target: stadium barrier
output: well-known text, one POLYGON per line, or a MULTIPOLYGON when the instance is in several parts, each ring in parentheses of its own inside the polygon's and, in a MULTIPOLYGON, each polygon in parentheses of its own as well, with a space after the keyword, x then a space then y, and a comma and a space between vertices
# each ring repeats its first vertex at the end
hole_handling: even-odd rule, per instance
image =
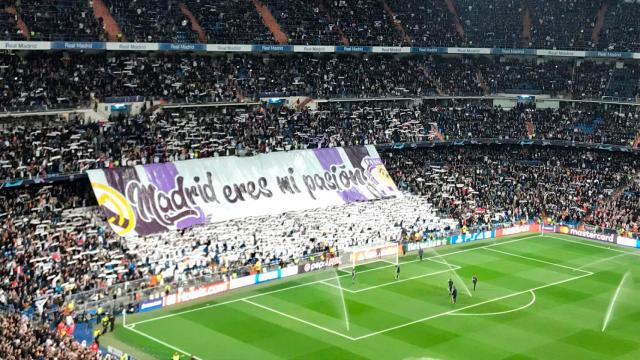
POLYGON ((640 249, 640 240, 622 235, 618 233, 613 229, 600 228, 590 225, 582 225, 578 226, 563 224, 554 226, 556 233, 565 234, 602 242, 640 249))
POLYGON ((449 244, 449 239, 445 238, 442 239, 428 240, 412 242, 405 242, 403 245, 403 252, 405 253, 422 249, 432 248, 444 246, 449 244))
POLYGON ((632 59, 640 59, 640 53, 612 51, 591 51, 535 49, 501 48, 442 47, 432 47, 426 46, 418 47, 378 46, 286 45, 239 44, 163 43, 100 42, 46 41, 0 41, 0 50, 29 50, 36 51, 59 50, 73 50, 77 51, 92 50, 117 51, 150 51, 207 52, 242 53, 251 52, 255 53, 264 52, 287 53, 374 53, 397 54, 422 54, 426 55, 439 54, 480 55, 512 55, 554 57, 591 58, 632 59))

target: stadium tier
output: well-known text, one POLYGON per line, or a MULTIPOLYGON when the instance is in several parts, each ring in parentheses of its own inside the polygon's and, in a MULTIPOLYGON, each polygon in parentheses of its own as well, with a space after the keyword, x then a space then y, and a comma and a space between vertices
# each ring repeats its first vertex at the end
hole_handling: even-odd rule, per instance
POLYGON ((390 359, 640 359, 637 310, 640 245, 640 49, 638 1, 446 0, 188 0, 184 1, 114 0, 0 0, 0 359, 390 359))
POLYGON ((175 1, 59 0, 45 2, 34 0, 24 1, 4 0, 0 5, 0 11, 9 15, 2 22, 2 40, 118 41, 164 43, 262 44, 421 46, 558 49, 640 52, 636 21, 640 8, 635 0, 562 1, 552 6, 541 0, 495 0, 481 3, 467 0, 438 0, 434 2, 365 0, 316 0, 312 2, 272 0, 261 1, 237 0, 207 1, 203 0, 175 1))
POLYGON ((6 112, 61 109, 85 109, 93 107, 96 102, 117 102, 118 98, 138 96, 150 100, 172 103, 247 102, 270 97, 303 96, 319 99, 440 96, 484 96, 502 94, 542 94, 564 99, 635 101, 640 93, 640 70, 635 62, 622 63, 579 60, 540 60, 536 58, 405 56, 399 58, 383 55, 354 56, 350 55, 318 56, 301 55, 289 56, 250 55, 212 56, 131 53, 127 54, 110 53, 98 54, 32 52, 1 54, 0 80, 0 110, 6 112))

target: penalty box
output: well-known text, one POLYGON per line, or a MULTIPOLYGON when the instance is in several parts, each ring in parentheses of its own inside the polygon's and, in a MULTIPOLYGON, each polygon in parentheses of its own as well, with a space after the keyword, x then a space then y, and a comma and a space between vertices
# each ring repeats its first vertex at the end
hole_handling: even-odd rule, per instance
POLYGON ((501 250, 498 244, 428 257, 421 262, 417 260, 400 262, 401 270, 400 279, 395 280, 395 265, 384 261, 368 264, 358 268, 356 279, 352 281, 351 274, 338 272, 335 277, 313 282, 306 286, 297 286, 285 291, 261 294, 241 301, 263 310, 278 314, 289 319, 350 340, 358 340, 458 312, 482 312, 482 305, 492 303, 504 303, 508 308, 512 302, 515 309, 519 306, 517 297, 524 296, 528 302, 532 291, 569 282, 593 274, 590 272, 501 250), (451 277, 458 288, 458 303, 454 305, 450 301, 447 289, 447 281, 451 277), (467 293, 463 286, 471 287, 470 278, 477 273, 480 279, 478 291, 467 293), (455 271, 466 284, 460 284, 455 271))

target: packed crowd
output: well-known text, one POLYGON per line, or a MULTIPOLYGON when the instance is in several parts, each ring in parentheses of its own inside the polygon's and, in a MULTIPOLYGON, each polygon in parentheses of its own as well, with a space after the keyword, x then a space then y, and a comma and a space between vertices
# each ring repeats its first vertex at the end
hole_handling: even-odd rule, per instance
POLYGON ((16 15, 10 13, 5 10, 2 1, 0 1, 0 38, 8 40, 20 40, 24 39, 20 31, 17 26, 16 19, 16 15))
POLYGON ((607 9, 604 20, 604 27, 600 33, 599 38, 599 49, 614 51, 625 51, 629 49, 633 51, 640 51, 640 38, 636 35, 638 30, 638 22, 634 20, 640 18, 640 4, 636 1, 616 1, 614 2, 607 2, 607 9))
POLYGON ((29 360, 52 359, 76 360, 85 359, 109 359, 109 356, 103 357, 89 348, 84 347, 73 339, 70 335, 63 335, 54 331, 48 326, 33 322, 27 317, 16 314, 0 314, 0 352, 3 360, 29 360))
POLYGON ((640 207, 637 205, 640 204, 640 176, 630 180, 630 185, 624 189, 619 189, 609 201, 599 203, 598 206, 587 220, 590 224, 594 224, 600 228, 613 229, 618 231, 622 229, 636 233, 639 231, 640 223, 640 207))
POLYGON ((381 3, 375 0, 321 0, 328 12, 330 17, 334 20, 336 25, 344 34, 351 45, 367 45, 376 44, 399 45, 402 43, 402 37, 398 31, 394 26, 390 14, 386 12, 381 3))
POLYGON ((206 34, 208 43, 237 44, 271 44, 275 42, 272 35, 269 30, 264 24, 252 1, 242 0, 208 1, 200 0, 186 0, 184 2, 199 22, 206 34))
POLYGON ((316 2, 311 4, 307 1, 301 0, 268 0, 263 2, 269 9, 287 35, 290 43, 311 45, 320 44, 338 44, 343 43, 346 38, 337 25, 332 21, 321 2, 316 2))
MULTIPOLYGON (((137 283, 113 295, 124 296, 127 291, 153 286, 160 275, 167 284, 215 274, 234 277, 242 266, 257 269, 281 265, 318 253, 326 253, 354 246, 397 240, 408 234, 438 233, 461 226, 472 228, 485 228, 506 222, 531 221, 544 216, 558 222, 592 221, 632 231, 638 227, 637 203, 639 191, 635 178, 640 161, 635 154, 548 147, 465 146, 467 147, 390 150, 381 153, 389 172, 401 189, 413 194, 400 199, 353 204, 342 207, 241 219, 124 241, 116 236, 105 223, 86 182, 2 190, 0 246, 3 255, 0 265, 0 305, 28 314, 38 314, 46 321, 58 321, 62 302, 80 292, 105 289, 111 285, 137 283)), ((51 335, 53 342, 62 341, 76 351, 85 352, 78 345, 58 336, 65 331, 32 340, 45 349, 30 347, 26 350, 2 337, 0 347, 22 359, 33 356, 25 351, 58 351, 61 345, 54 346, 45 339, 51 335)), ((21 323, 17 318, 6 318, 14 327, 21 323)))
POLYGON ((95 205, 95 200, 87 183, 73 183, 53 186, 44 186, 14 190, 9 189, 1 191, 0 220, 3 226, 0 232, 0 246, 3 256, 0 262, 0 306, 5 307, 28 314, 38 315, 46 320, 51 320, 67 294, 108 286, 113 283, 139 278, 141 275, 134 259, 130 256, 101 219, 95 205))
POLYGON ((287 262, 332 248, 345 248, 372 243, 398 240, 402 233, 439 232, 459 226, 484 227, 506 222, 531 221, 542 216, 561 222, 577 223, 582 220, 632 231, 638 228, 638 166, 640 161, 635 154, 550 147, 490 146, 449 147, 383 151, 382 156, 389 172, 401 189, 417 195, 400 199, 354 204, 335 209, 331 208, 235 220, 152 236, 121 241, 103 221, 87 182, 2 190, 0 216, 3 226, 0 235, 1 262, 0 305, 29 314, 36 313, 47 319, 54 315, 66 297, 79 292, 104 288, 117 283, 149 278, 153 274, 176 279, 211 274, 241 266, 266 265, 287 262))
MULTIPOLYGON (((585 50, 640 51, 640 43, 635 35, 640 6, 637 2, 594 0, 587 1, 567 0, 550 6, 543 0, 498 0, 483 2, 464 0, 424 2, 417 1, 337 0, 321 0, 310 3, 299 1, 266 0, 256 4, 248 0, 226 0, 213 3, 200 0, 188 0, 181 3, 173 0, 158 2, 146 0, 125 1, 119 0, 106 0, 105 4, 123 32, 118 36, 119 41, 195 43, 204 40, 192 26, 190 12, 202 29, 208 43, 251 43, 272 44, 277 41, 264 23, 257 7, 264 6, 270 11, 292 44, 318 44, 448 46, 569 49, 585 50)), ((96 19, 91 2, 84 0, 58 0, 46 3, 39 0, 2 0, 0 8, 15 7, 31 33, 29 38, 40 40, 106 40, 102 19, 96 19)), ((3 39, 12 39, 17 35, 16 31, 3 34, 3 39)))
POLYGON ((197 34, 193 31, 191 22, 187 16, 180 11, 179 2, 171 0, 162 2, 156 2, 137 0, 132 1, 126 0, 105 0, 105 3, 109 8, 112 15, 121 26, 121 30, 126 36, 126 40, 133 42, 158 42, 181 43, 197 43, 198 39, 197 34))
POLYGON ((193 227, 183 231, 166 233, 128 240, 129 250, 141 258, 144 267, 154 274, 161 274, 163 278, 179 279, 183 277, 199 275, 208 272, 223 272, 231 276, 231 270, 250 266, 264 268, 269 265, 288 264, 312 256, 358 247, 400 240, 403 233, 443 233, 447 230, 453 230, 458 225, 435 216, 433 207, 423 198, 415 195, 397 199, 359 203, 276 215, 246 218, 219 223, 193 227))
POLYGON ((127 96, 142 96, 148 99, 162 99, 172 103, 234 102, 272 96, 309 96, 315 98, 367 97, 416 97, 434 95, 479 95, 508 92, 542 94, 583 99, 610 97, 633 99, 640 94, 640 68, 631 62, 618 69, 614 63, 597 63, 586 61, 546 61, 468 57, 452 58, 417 56, 396 57, 382 56, 317 56, 301 55, 283 57, 279 56, 238 55, 230 56, 201 56, 125 54, 100 54, 94 55, 69 53, 41 54, 31 53, 27 55, 0 54, 0 111, 11 111, 44 108, 88 107, 96 99, 127 96))
POLYGON ((523 37, 523 18, 525 15, 525 4, 520 0, 496 0, 490 1, 456 0, 457 10, 461 21, 465 31, 467 45, 480 47, 483 44, 494 44, 494 47, 513 48, 520 48, 527 47, 523 37))
POLYGON ((530 105, 519 105, 511 109, 503 109, 498 106, 467 105, 445 109, 440 107, 423 110, 427 118, 436 123, 444 137, 449 140, 486 138, 499 139, 531 139, 576 141, 574 142, 625 145, 631 146, 640 132, 640 111, 635 107, 609 107, 598 104, 584 104, 561 107, 557 109, 539 109, 530 105))
MULTIPOLYGON (((400 199, 348 205, 337 209, 331 208, 235 220, 152 236, 122 240, 102 220, 103 216, 97 207, 88 182, 81 181, 70 185, 39 186, 17 190, 3 190, 0 217, 3 227, 0 237, 0 246, 3 256, 0 260, 0 308, 6 308, 47 321, 57 321, 64 302, 71 295, 92 290, 104 289, 112 285, 140 280, 149 287, 150 276, 160 275, 169 281, 180 281, 199 276, 223 273, 229 276, 243 267, 275 265, 292 262, 311 255, 362 245, 399 240, 401 233, 439 232, 455 227, 452 222, 437 218, 431 206, 422 197, 408 196, 400 199), (371 220, 376 217, 375 227, 371 220)), ((140 288, 131 285, 128 291, 140 288)), ((125 295, 126 287, 119 295, 125 295)))
MULTIPOLYGON (((631 178, 637 177, 640 160, 635 154, 574 150, 559 148, 488 146, 466 147, 461 148, 404 150, 384 153, 384 159, 388 170, 400 188, 425 196, 436 209, 468 226, 488 226, 506 221, 532 221, 539 217, 550 218, 557 222, 578 223, 590 215, 601 202, 616 210, 600 213, 600 221, 628 229, 638 228, 637 216, 621 214, 627 201, 609 202, 614 193, 625 190, 631 178)), ((633 187, 628 193, 634 193, 633 187)))
POLYGON ((448 9, 445 1, 434 1, 429 3, 419 0, 391 0, 386 2, 395 16, 394 20, 400 23, 405 31, 408 38, 409 43, 403 42, 404 46, 413 45, 450 46, 460 45, 460 37, 454 25, 454 17, 448 9))
POLYGON ((29 32, 28 36, 29 40, 38 41, 48 40, 57 41, 73 39, 80 41, 106 41, 106 36, 102 22, 102 19, 97 19, 87 0, 58 0, 54 1, 44 0, 21 0, 16 1, 17 11, 20 15, 22 20, 27 24, 29 32))
POLYGON ((317 110, 276 107, 167 109, 163 111, 132 116, 117 115, 106 122, 88 122, 50 117, 20 118, 0 121, 0 180, 31 178, 44 178, 50 175, 76 173, 91 169, 174 161, 198 158, 325 147, 378 144, 429 142, 440 136, 445 140, 478 139, 535 139, 632 146, 640 133, 640 111, 632 106, 611 108, 605 105, 591 104, 564 106, 558 109, 539 109, 531 105, 520 105, 510 109, 479 104, 467 104, 444 106, 425 102, 419 105, 369 104, 365 102, 347 107, 334 103, 327 103, 317 110))
POLYGON ((597 12, 606 1, 600 0, 591 0, 585 1, 573 0, 559 1, 550 6, 545 1, 531 0, 525 0, 531 15, 531 47, 536 48, 561 49, 596 49, 597 45, 592 41, 592 36, 596 23, 597 12))

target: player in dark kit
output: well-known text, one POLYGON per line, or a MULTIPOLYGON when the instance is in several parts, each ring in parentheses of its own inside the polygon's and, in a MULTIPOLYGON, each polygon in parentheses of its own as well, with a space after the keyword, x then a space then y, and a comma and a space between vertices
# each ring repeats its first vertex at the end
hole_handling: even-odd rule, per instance
POLYGON ((451 293, 451 298, 453 303, 456 304, 457 300, 457 290, 454 285, 452 292, 451 293))
POLYGON ((352 279, 352 283, 355 282, 356 275, 356 271, 355 268, 353 268, 351 274, 352 279))
POLYGON ((398 265, 396 265, 395 278, 396 280, 399 279, 400 273, 400 266, 398 265))
POLYGON ((476 289, 476 287, 478 280, 477 276, 474 274, 472 277, 473 290, 475 291, 476 289))
POLYGON ((453 285, 453 280, 452 282, 451 277, 448 281, 448 287, 449 293, 451 296, 453 285))
POLYGON ((421 248, 420 247, 418 252, 419 258, 421 263, 423 260, 424 250, 421 248))

